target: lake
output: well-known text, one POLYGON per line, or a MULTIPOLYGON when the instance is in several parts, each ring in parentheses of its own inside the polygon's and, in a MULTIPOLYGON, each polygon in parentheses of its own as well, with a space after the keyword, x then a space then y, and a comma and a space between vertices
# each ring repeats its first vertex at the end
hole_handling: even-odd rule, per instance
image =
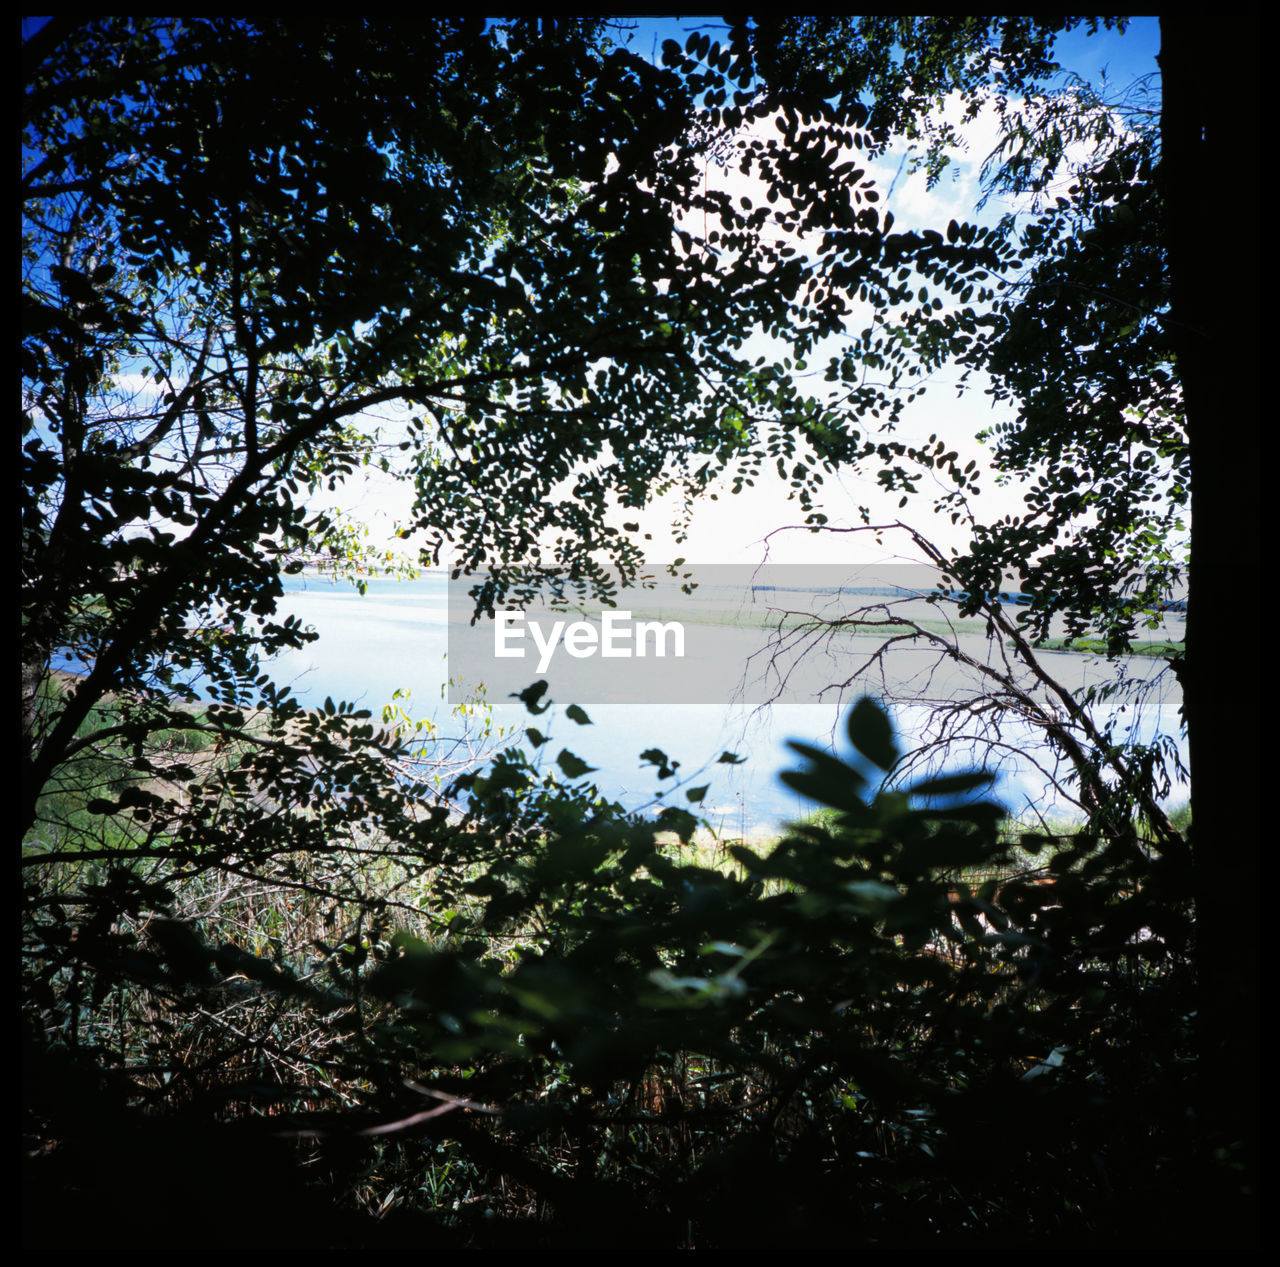
MULTIPOLYGON (((713 829, 734 836, 767 835, 814 808, 779 782, 778 774, 799 762, 784 744, 789 738, 846 751, 841 718, 863 689, 852 683, 841 697, 830 684, 847 681, 872 658, 880 639, 842 636, 792 659, 785 699, 765 707, 760 691, 743 690, 719 703, 680 702, 701 697, 697 685, 711 670, 744 683, 768 662, 769 629, 726 627, 721 620, 700 670, 674 659, 651 665, 654 702, 611 703, 591 674, 600 672, 600 661, 561 664, 588 672, 575 682, 549 667, 551 709, 535 719, 505 689, 514 681, 526 686, 537 680, 536 657, 510 665, 518 674, 489 694, 495 724, 515 729, 530 723, 551 738, 539 751, 546 769, 566 747, 596 768, 591 777, 604 792, 633 809, 660 802, 690 808, 684 789, 711 784, 699 811, 713 829), (655 746, 680 763, 675 779, 659 780, 638 754, 655 746), (581 726, 565 716, 566 706, 582 704, 593 724, 581 726), (725 750, 747 758, 742 765, 716 764, 725 750)), ((321 637, 308 648, 275 658, 270 668, 276 683, 291 685, 303 705, 319 705, 327 695, 371 710, 376 720, 398 691, 409 694, 398 702, 414 717, 434 719, 445 735, 460 733, 464 725, 444 698, 451 665, 448 592, 444 575, 436 572, 411 583, 373 578, 363 596, 349 585, 311 576, 289 578, 281 610, 315 628, 321 637)), ((1063 815, 1072 808, 1045 785, 1053 757, 1033 728, 1004 721, 996 748, 982 743, 989 716, 969 710, 983 675, 933 650, 901 644, 883 657, 865 688, 886 702, 903 736, 919 733, 931 705, 949 708, 959 738, 945 767, 970 769, 986 761, 999 772, 994 794, 1012 811, 1063 815)), ((1163 661, 1133 657, 1121 665, 1133 681, 1150 684, 1142 708, 1129 703, 1114 713, 1116 725, 1145 743, 1174 727, 1181 696, 1163 661)), ((1083 654, 1044 653, 1044 664, 1073 693, 1111 681, 1115 667, 1083 654)), ((981 663, 1001 651, 983 632, 961 632, 959 649, 981 663)), ((904 601, 893 606, 894 614, 937 623, 947 614, 938 607, 904 601)), ((1152 636, 1180 637, 1180 616, 1170 614, 1170 627, 1152 636)), ((1185 786, 1172 788, 1171 803, 1187 799, 1185 786)), ((623 597, 641 607, 657 599, 623 597)), ((863 595, 862 602, 888 601, 863 595)))

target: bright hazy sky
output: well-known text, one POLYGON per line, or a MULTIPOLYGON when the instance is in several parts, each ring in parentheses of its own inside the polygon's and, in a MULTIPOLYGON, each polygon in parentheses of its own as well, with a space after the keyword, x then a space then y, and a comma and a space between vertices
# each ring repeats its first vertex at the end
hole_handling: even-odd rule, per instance
MULTIPOLYGON (((689 540, 676 546, 669 531, 675 505, 661 502, 639 516, 644 530, 653 533, 651 561, 658 564, 679 556, 701 563, 758 563, 766 559, 765 533, 803 522, 799 504, 787 500, 785 484, 765 479, 753 490, 703 501, 695 513, 689 540)), ((899 229, 945 226, 950 219, 992 224, 1007 207, 992 200, 982 214, 976 210, 981 192, 977 173, 997 138, 993 118, 984 115, 969 128, 970 152, 953 163, 933 190, 927 189, 923 174, 910 175, 901 169, 900 152, 868 166, 899 229)), ((886 495, 876 484, 874 466, 864 474, 847 472, 826 481, 822 507, 833 526, 859 524, 858 506, 867 505, 875 522, 906 521, 945 548, 964 546, 965 534, 931 509, 937 493, 947 490, 926 473, 908 506, 899 510, 899 494, 886 495)), ((930 383, 926 394, 909 407, 897 439, 921 442, 934 433, 961 454, 962 463, 973 457, 986 470, 987 452, 973 437, 1009 412, 994 413, 976 377, 964 397, 956 395, 956 372, 945 368, 930 383)), ((1119 90, 1155 70, 1160 37, 1156 18, 1135 18, 1126 32, 1072 33, 1058 44, 1058 61, 1097 85, 1102 72, 1119 90)), ((878 546, 870 534, 817 534, 790 530, 774 536, 766 549, 770 562, 917 563, 908 540, 887 538, 878 546)), ((370 540, 380 542, 395 522, 408 518, 410 490, 376 479, 363 487, 349 485, 341 501, 371 526, 370 540)), ((714 41, 724 29, 717 18, 634 19, 631 47, 644 56, 660 52, 663 41, 674 37, 682 46, 691 30, 703 28, 714 41)), ((980 519, 991 521, 1023 506, 1017 484, 999 490, 988 474, 973 508, 980 519)), ((707 178, 734 191, 746 178, 711 167, 707 178)), ((783 348, 761 338, 747 345, 751 354, 783 355, 783 348)), ((809 371, 820 376, 827 356, 812 356, 809 371)), ((630 511, 615 516, 618 523, 637 514, 630 511)))

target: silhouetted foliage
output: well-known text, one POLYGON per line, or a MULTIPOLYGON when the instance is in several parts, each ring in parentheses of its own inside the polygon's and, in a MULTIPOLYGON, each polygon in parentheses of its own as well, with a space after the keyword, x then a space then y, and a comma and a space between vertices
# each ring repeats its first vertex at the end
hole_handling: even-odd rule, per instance
MULTIPOLYGON (((600 582, 602 555, 634 572, 641 544, 605 522, 609 500, 636 507, 673 479, 691 499, 725 473, 743 487, 768 463, 810 511, 822 475, 869 461, 905 497, 920 465, 965 485, 953 453, 865 433, 899 417, 899 348, 919 356, 945 295, 957 332, 971 337, 1016 251, 1000 230, 897 234, 864 172, 832 155, 878 151, 901 119, 852 91, 835 103, 793 78, 795 58, 736 21, 723 48, 699 32, 653 67, 582 22, 53 18, 24 41, 22 944, 26 1239, 32 1244, 121 1244, 177 1235, 220 1246, 650 1246, 1185 1243, 1184 1193, 1200 1184, 1205 1221, 1251 1181, 1227 1116, 1205 1165, 1190 1084, 1204 1048, 1190 1012, 1192 863, 1177 832, 1154 843, 1118 820, 1067 839, 1005 839, 978 772, 882 788, 900 753, 887 715, 865 700, 850 713, 847 758, 799 743, 792 785, 832 812, 759 854, 739 844, 717 859, 654 842, 658 830, 690 843, 696 820, 680 809, 645 822, 582 781, 588 762, 564 748, 553 780, 517 747, 438 789, 404 771, 401 738, 345 702, 305 711, 263 671, 262 660, 311 636, 275 611, 283 577, 319 555, 360 563, 342 519, 307 502, 368 461, 413 479, 429 554, 453 542, 465 567, 537 554, 548 531, 575 581, 600 582), (839 409, 741 351, 753 331, 785 335, 798 358, 847 322, 855 298, 904 314, 904 338, 876 321, 831 370, 846 392, 839 409), (770 205, 754 209, 703 188, 701 166, 730 154, 766 181, 770 205), (385 405, 406 411, 382 437, 357 420, 385 405), (811 256, 785 244, 798 231, 821 242, 811 256)), ((939 61, 902 81, 927 99, 939 61)))
MULTIPOLYGON (((1096 1243, 1151 1234, 1152 1207, 1176 1198, 1187 1153, 1189 915, 1182 903, 1184 855, 1155 855, 1138 837, 1000 840, 1000 807, 966 797, 989 782, 982 773, 935 778, 895 792, 876 789, 897 754, 886 715, 865 699, 849 715, 850 758, 795 744, 806 765, 788 780, 835 815, 787 834, 767 856, 733 845, 727 868, 671 859, 653 840, 654 827, 604 802, 589 788, 540 785, 518 761, 504 778, 472 780, 473 828, 439 851, 432 889, 458 902, 444 931, 390 910, 311 975, 208 939, 197 925, 151 916, 144 937, 122 939, 84 919, 76 929, 78 973, 145 1000, 159 1051, 176 1025, 194 1042, 200 1016, 219 1016, 240 1035, 229 1054, 171 1064, 164 1085, 146 1093, 137 1075, 91 1073, 83 1045, 58 1058, 56 1085, 83 1088, 95 1076, 121 1127, 151 1102, 132 1147, 160 1147, 167 1131, 207 1130, 232 1107, 249 1116, 209 1145, 220 1160, 243 1147, 247 1174, 258 1174, 262 1136, 294 1138, 335 1195, 375 1172, 390 1191, 445 1159, 474 1176, 475 1204, 455 1214, 436 1204, 432 1221, 363 1229, 337 1215, 311 1227, 315 1241, 378 1243, 401 1232, 474 1244, 761 1245, 1096 1243), (314 1072, 281 1073, 302 1054, 279 1028, 304 1016, 314 1072), (523 799, 523 848, 487 824, 509 823, 512 794, 523 799)), ((31 1167, 41 1199, 69 1166, 103 1164, 102 1108, 75 1127, 73 1094, 59 1099, 42 1073, 35 1086, 44 1132, 76 1141, 31 1167)), ((116 870, 97 891, 114 920, 167 897, 116 870)), ((285 1184, 277 1212, 291 1221, 309 1206, 285 1184)))

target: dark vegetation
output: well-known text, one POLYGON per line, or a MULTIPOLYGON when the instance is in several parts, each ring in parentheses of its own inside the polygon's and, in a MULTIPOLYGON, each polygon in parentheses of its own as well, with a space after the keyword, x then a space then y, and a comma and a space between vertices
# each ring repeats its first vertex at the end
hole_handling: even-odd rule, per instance
MULTIPOLYGON (((1213 675, 1231 636, 1212 600, 1232 582, 1221 519, 1251 542, 1251 400, 1238 383, 1204 384, 1248 319, 1249 283, 1227 280, 1198 238, 1199 167, 1236 122, 1187 80, 1192 55, 1225 66, 1226 36, 1165 22, 1163 102, 1147 111, 1048 88, 1055 23, 1028 19, 815 19, 729 26, 723 45, 701 32, 650 66, 593 22, 309 22, 55 18, 24 30, 21 949, 25 1240, 32 1245, 123 1245, 182 1237, 215 1247, 1081 1245, 1252 1244, 1256 1201, 1256 836, 1242 807, 1252 778, 1234 702, 1213 675), (674 809, 648 823, 599 797, 566 748, 555 783, 517 745, 453 780, 448 799, 404 762, 400 737, 344 703, 305 712, 261 670, 262 658, 309 635, 275 613, 281 578, 319 556, 361 567, 352 524, 312 500, 370 462, 413 481, 427 557, 452 542, 464 570, 553 560, 588 587, 640 570, 644 544, 609 518, 674 484, 690 501, 726 472, 741 487, 777 469, 817 531, 822 474, 859 466, 908 502, 926 472, 945 482, 939 509, 972 527, 973 550, 941 564, 967 615, 989 616, 1010 571, 1033 600, 1009 636, 1030 648, 1057 615, 1110 656, 1124 655, 1188 569, 1184 509, 1194 506, 1186 648, 1171 659, 1183 685, 1194 776, 1194 825, 1157 810, 1162 754, 1127 752, 1073 700, 1055 721, 1090 810, 1079 831, 1009 834, 979 772, 914 778, 884 710, 864 699, 848 715, 849 758, 800 744, 791 784, 828 812, 763 851, 737 845, 715 866, 655 847, 654 828, 690 838, 694 816, 674 809), (873 184, 844 154, 874 156, 905 134, 936 173, 953 142, 934 108, 950 92, 1007 106, 994 184, 1045 198, 1031 224, 896 232, 873 184), (1008 416, 994 441, 998 470, 1033 472, 1025 518, 980 523, 973 475, 941 441, 910 446, 892 434, 904 402, 944 360, 988 373, 1008 416), (732 162, 766 182, 767 206, 740 206, 702 186, 707 164, 732 162), (791 370, 836 335, 832 396, 806 397, 791 370), (759 365, 740 350, 758 328, 786 339, 790 360, 759 365), (1096 155, 1050 198, 1070 143, 1086 135, 1096 155), (1228 447, 1214 428, 1224 409, 1241 430, 1228 447), (786 244, 800 229, 823 247, 809 255, 786 244)), ((526 578, 498 567, 490 602, 526 578)))

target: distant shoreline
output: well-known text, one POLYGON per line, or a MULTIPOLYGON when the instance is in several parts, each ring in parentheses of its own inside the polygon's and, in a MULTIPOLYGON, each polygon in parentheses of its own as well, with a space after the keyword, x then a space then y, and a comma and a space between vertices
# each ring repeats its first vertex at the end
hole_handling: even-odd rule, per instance
MULTIPOLYGON (((793 632, 808 627, 821 628, 822 617, 753 603, 746 608, 738 606, 685 604, 646 606, 627 602, 621 594, 615 609, 629 611, 634 621, 678 622, 701 626, 793 632)), ((836 617, 829 629, 829 633, 860 642, 875 642, 908 636, 914 632, 957 638, 989 636, 987 621, 977 618, 918 620, 912 623, 893 621, 859 623, 851 617, 844 624, 836 617)), ((342 574, 317 564, 309 564, 289 578, 322 581, 334 588, 345 581, 356 587, 360 580, 402 583, 407 579, 385 571, 373 570, 361 578, 342 574)), ((1071 640, 1057 636, 1032 646, 1039 653, 1085 656, 1106 656, 1106 645, 1101 639, 1084 637, 1071 640)), ((1138 640, 1119 658, 1170 659, 1183 651, 1184 643, 1179 639, 1138 640)), ((418 581, 448 582, 450 572, 446 567, 419 568, 418 581)), ((874 597, 878 595, 901 597, 882 587, 867 587, 846 591, 852 597, 874 597)), ((581 608, 566 608, 580 612, 590 618, 581 608)), ((643 597, 643 591, 636 591, 636 598, 643 597)), ((802 591, 818 595, 821 591, 802 591)))

